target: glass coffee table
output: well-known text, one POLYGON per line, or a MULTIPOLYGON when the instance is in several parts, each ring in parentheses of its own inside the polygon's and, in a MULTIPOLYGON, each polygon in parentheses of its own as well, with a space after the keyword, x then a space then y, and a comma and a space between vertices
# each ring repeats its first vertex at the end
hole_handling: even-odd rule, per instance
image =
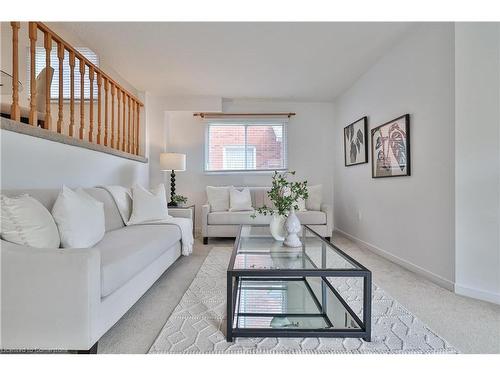
POLYGON ((302 247, 293 249, 283 246, 282 241, 277 241, 270 235, 269 225, 241 225, 227 271, 227 329, 226 338, 229 343, 236 337, 350 337, 361 338, 367 341, 371 341, 371 272, 307 226, 303 226, 301 235, 302 247), (350 300, 359 301, 362 297, 362 308, 357 315, 334 286, 340 278, 359 278, 363 288, 359 295, 351 296, 350 300))

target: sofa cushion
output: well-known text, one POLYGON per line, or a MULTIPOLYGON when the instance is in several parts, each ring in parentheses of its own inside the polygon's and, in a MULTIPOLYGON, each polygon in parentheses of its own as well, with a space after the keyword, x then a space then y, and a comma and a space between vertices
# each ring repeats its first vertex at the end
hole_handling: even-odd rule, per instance
POLYGON ((318 211, 321 209, 322 197, 322 185, 314 185, 312 186, 307 186, 308 193, 308 197, 305 203, 305 206, 307 210, 318 211))
MULTIPOLYGON (((271 215, 264 216, 266 215, 257 214, 255 219, 252 218, 253 211, 242 211, 240 212, 212 212, 208 214, 208 225, 229 225, 252 224, 269 224, 271 220, 271 215)), ((326 214, 321 211, 306 211, 302 212, 295 212, 301 224, 311 224, 313 225, 326 224, 326 214)))
MULTIPOLYGON (((121 217, 115 202, 111 195, 105 189, 96 187, 94 188, 85 188, 84 191, 97 200, 103 202, 104 206, 105 224, 105 230, 109 231, 124 227, 124 223, 121 217)), ((50 212, 59 194, 60 189, 17 189, 15 190, 2 190, 1 193, 9 197, 24 194, 28 194, 45 206, 50 212)))
POLYGON ((178 241, 180 241, 181 235, 179 228, 175 225, 165 224, 148 224, 146 225, 139 225, 129 226, 106 233, 103 239, 96 246, 99 250, 101 254, 101 292, 103 297, 107 296, 119 288, 168 250, 178 241))
POLYGON ((157 221, 168 220, 170 217, 168 210, 165 187, 164 184, 159 184, 157 188, 153 189, 151 192, 138 184, 135 184, 132 188, 132 196, 133 200, 132 205, 132 213, 128 222, 127 225, 145 224, 150 222, 157 221))
POLYGON ((60 238, 58 230, 53 218, 47 208, 35 199, 25 194, 19 196, 10 198, 1 194, 1 205, 0 209, 1 213, 0 237, 7 241, 22 245, 40 248, 58 248, 60 244, 60 238))
POLYGON ((125 225, 114 200, 112 196, 105 189, 101 188, 87 188, 83 190, 91 196, 97 200, 103 202, 104 206, 105 224, 105 228, 106 232, 118 229, 124 227, 125 225))
POLYGON ((246 211, 253 210, 251 196, 250 192, 248 188, 244 188, 240 190, 233 187, 229 188, 230 196, 230 206, 229 211, 235 212, 238 211, 246 211))
POLYGON ((104 204, 87 194, 83 189, 79 188, 74 191, 64 185, 52 209, 52 215, 57 225, 61 241, 61 247, 66 248, 87 248, 93 246, 102 239, 105 233, 105 227, 104 204))
POLYGON ((208 225, 224 225, 255 224, 269 224, 271 220, 271 215, 264 216, 266 215, 257 214, 255 219, 250 216, 255 212, 253 211, 236 211, 232 212, 228 211, 222 212, 212 212, 208 214, 208 225))
POLYGON ((318 225, 326 224, 327 220, 326 213, 321 211, 297 211, 296 214, 301 224, 318 225))

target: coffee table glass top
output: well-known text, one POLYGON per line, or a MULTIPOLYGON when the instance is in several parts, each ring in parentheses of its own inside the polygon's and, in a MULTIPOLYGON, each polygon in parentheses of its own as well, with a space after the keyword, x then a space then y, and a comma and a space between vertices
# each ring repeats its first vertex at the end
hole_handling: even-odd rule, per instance
POLYGON ((303 226, 303 232, 301 238, 303 246, 299 248, 293 248, 285 247, 281 241, 276 241, 271 235, 270 230, 268 225, 242 225, 240 234, 234 259, 234 263, 231 268, 235 271, 242 270, 311 270, 325 269, 346 270, 354 270, 361 269, 360 265, 346 255, 332 244, 328 242, 315 233, 307 226, 303 226))

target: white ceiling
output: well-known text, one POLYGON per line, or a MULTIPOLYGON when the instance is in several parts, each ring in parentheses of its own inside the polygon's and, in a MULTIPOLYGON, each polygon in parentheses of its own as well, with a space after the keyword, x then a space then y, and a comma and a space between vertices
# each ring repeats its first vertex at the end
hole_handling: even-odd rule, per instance
POLYGON ((161 95, 211 95, 232 98, 267 98, 318 101, 330 101, 347 88, 393 45, 400 40, 413 25, 408 23, 185 23, 72 22, 61 25, 87 43, 112 67, 138 89, 161 95))

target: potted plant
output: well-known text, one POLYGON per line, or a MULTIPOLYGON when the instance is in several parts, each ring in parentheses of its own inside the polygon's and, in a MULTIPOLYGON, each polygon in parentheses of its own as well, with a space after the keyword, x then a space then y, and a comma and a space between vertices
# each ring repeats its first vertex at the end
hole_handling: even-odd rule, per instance
POLYGON ((307 181, 297 182, 288 180, 289 177, 295 175, 295 171, 279 173, 275 170, 272 180, 272 187, 268 192, 268 196, 274 207, 269 207, 265 205, 255 211, 261 214, 273 216, 270 225, 271 234, 277 241, 284 241, 285 246, 296 247, 301 245, 297 235, 300 230, 300 223, 294 211, 299 208, 298 203, 299 199, 308 199, 307 181))
POLYGON ((187 197, 180 195, 175 195, 172 197, 172 201, 175 205, 176 206, 184 206, 187 202, 187 197))

